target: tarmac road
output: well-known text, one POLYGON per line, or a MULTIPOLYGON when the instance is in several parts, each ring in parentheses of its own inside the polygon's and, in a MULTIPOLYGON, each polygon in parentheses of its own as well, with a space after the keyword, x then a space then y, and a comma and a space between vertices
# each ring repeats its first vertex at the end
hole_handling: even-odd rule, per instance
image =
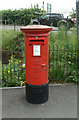
POLYGON ((62 85, 58 86, 55 86, 49 87, 49 99, 46 103, 42 104, 31 104, 26 101, 25 94, 25 88, 11 89, 3 89, 2 92, 2 114, 3 118, 77 118, 77 86, 75 85, 62 85))

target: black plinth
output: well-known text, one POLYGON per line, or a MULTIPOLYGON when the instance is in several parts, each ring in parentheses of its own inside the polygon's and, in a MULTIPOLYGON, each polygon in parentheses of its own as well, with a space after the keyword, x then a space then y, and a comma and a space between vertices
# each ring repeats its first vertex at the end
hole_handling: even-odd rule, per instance
POLYGON ((31 85, 26 83, 26 98, 29 103, 38 104, 46 102, 48 99, 49 87, 48 83, 43 85, 31 85))

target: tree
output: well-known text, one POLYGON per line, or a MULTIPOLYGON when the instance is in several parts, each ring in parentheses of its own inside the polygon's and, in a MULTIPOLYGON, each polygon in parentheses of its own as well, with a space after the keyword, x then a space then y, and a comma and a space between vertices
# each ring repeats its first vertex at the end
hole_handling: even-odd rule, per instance
MULTIPOLYGON (((28 25, 31 21, 32 19, 37 18, 41 16, 41 14, 36 14, 36 11, 38 13, 42 13, 42 11, 39 7, 37 3, 36 6, 35 4, 33 8, 31 4, 31 8, 26 9, 28 8, 22 9, 24 8, 22 8, 18 10, 17 9, 13 10, 8 9, 10 10, 2 10, 2 20, 5 21, 5 20, 10 21, 7 23, 12 24, 13 23, 17 25, 28 25)), ((5 22, 2 23, 5 24, 5 22)))
POLYGON ((71 19, 72 18, 76 18, 76 9, 75 11, 72 7, 72 12, 70 14, 71 19))

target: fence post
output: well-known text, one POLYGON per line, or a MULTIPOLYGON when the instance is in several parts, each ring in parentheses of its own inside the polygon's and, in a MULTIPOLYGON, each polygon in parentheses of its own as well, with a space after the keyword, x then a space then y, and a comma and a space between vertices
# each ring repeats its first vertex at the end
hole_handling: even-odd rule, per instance
POLYGON ((49 46, 49 81, 50 79, 50 44, 49 46))
POLYGON ((5 26, 6 24, 6 19, 5 21, 5 26))
MULTIPOLYGON (((76 0, 76 8, 77 20, 77 45, 79 45, 79 4, 79 0, 76 0)), ((77 47, 78 51, 77 49, 77 64, 79 70, 79 47, 78 49, 79 46, 77 47)))

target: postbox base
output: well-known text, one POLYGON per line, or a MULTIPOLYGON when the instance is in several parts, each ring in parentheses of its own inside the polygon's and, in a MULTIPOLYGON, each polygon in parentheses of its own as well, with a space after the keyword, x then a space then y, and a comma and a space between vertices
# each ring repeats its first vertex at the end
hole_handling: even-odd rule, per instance
POLYGON ((31 85, 26 83, 26 98, 29 103, 38 104, 46 102, 48 99, 49 87, 48 83, 43 85, 31 85))

